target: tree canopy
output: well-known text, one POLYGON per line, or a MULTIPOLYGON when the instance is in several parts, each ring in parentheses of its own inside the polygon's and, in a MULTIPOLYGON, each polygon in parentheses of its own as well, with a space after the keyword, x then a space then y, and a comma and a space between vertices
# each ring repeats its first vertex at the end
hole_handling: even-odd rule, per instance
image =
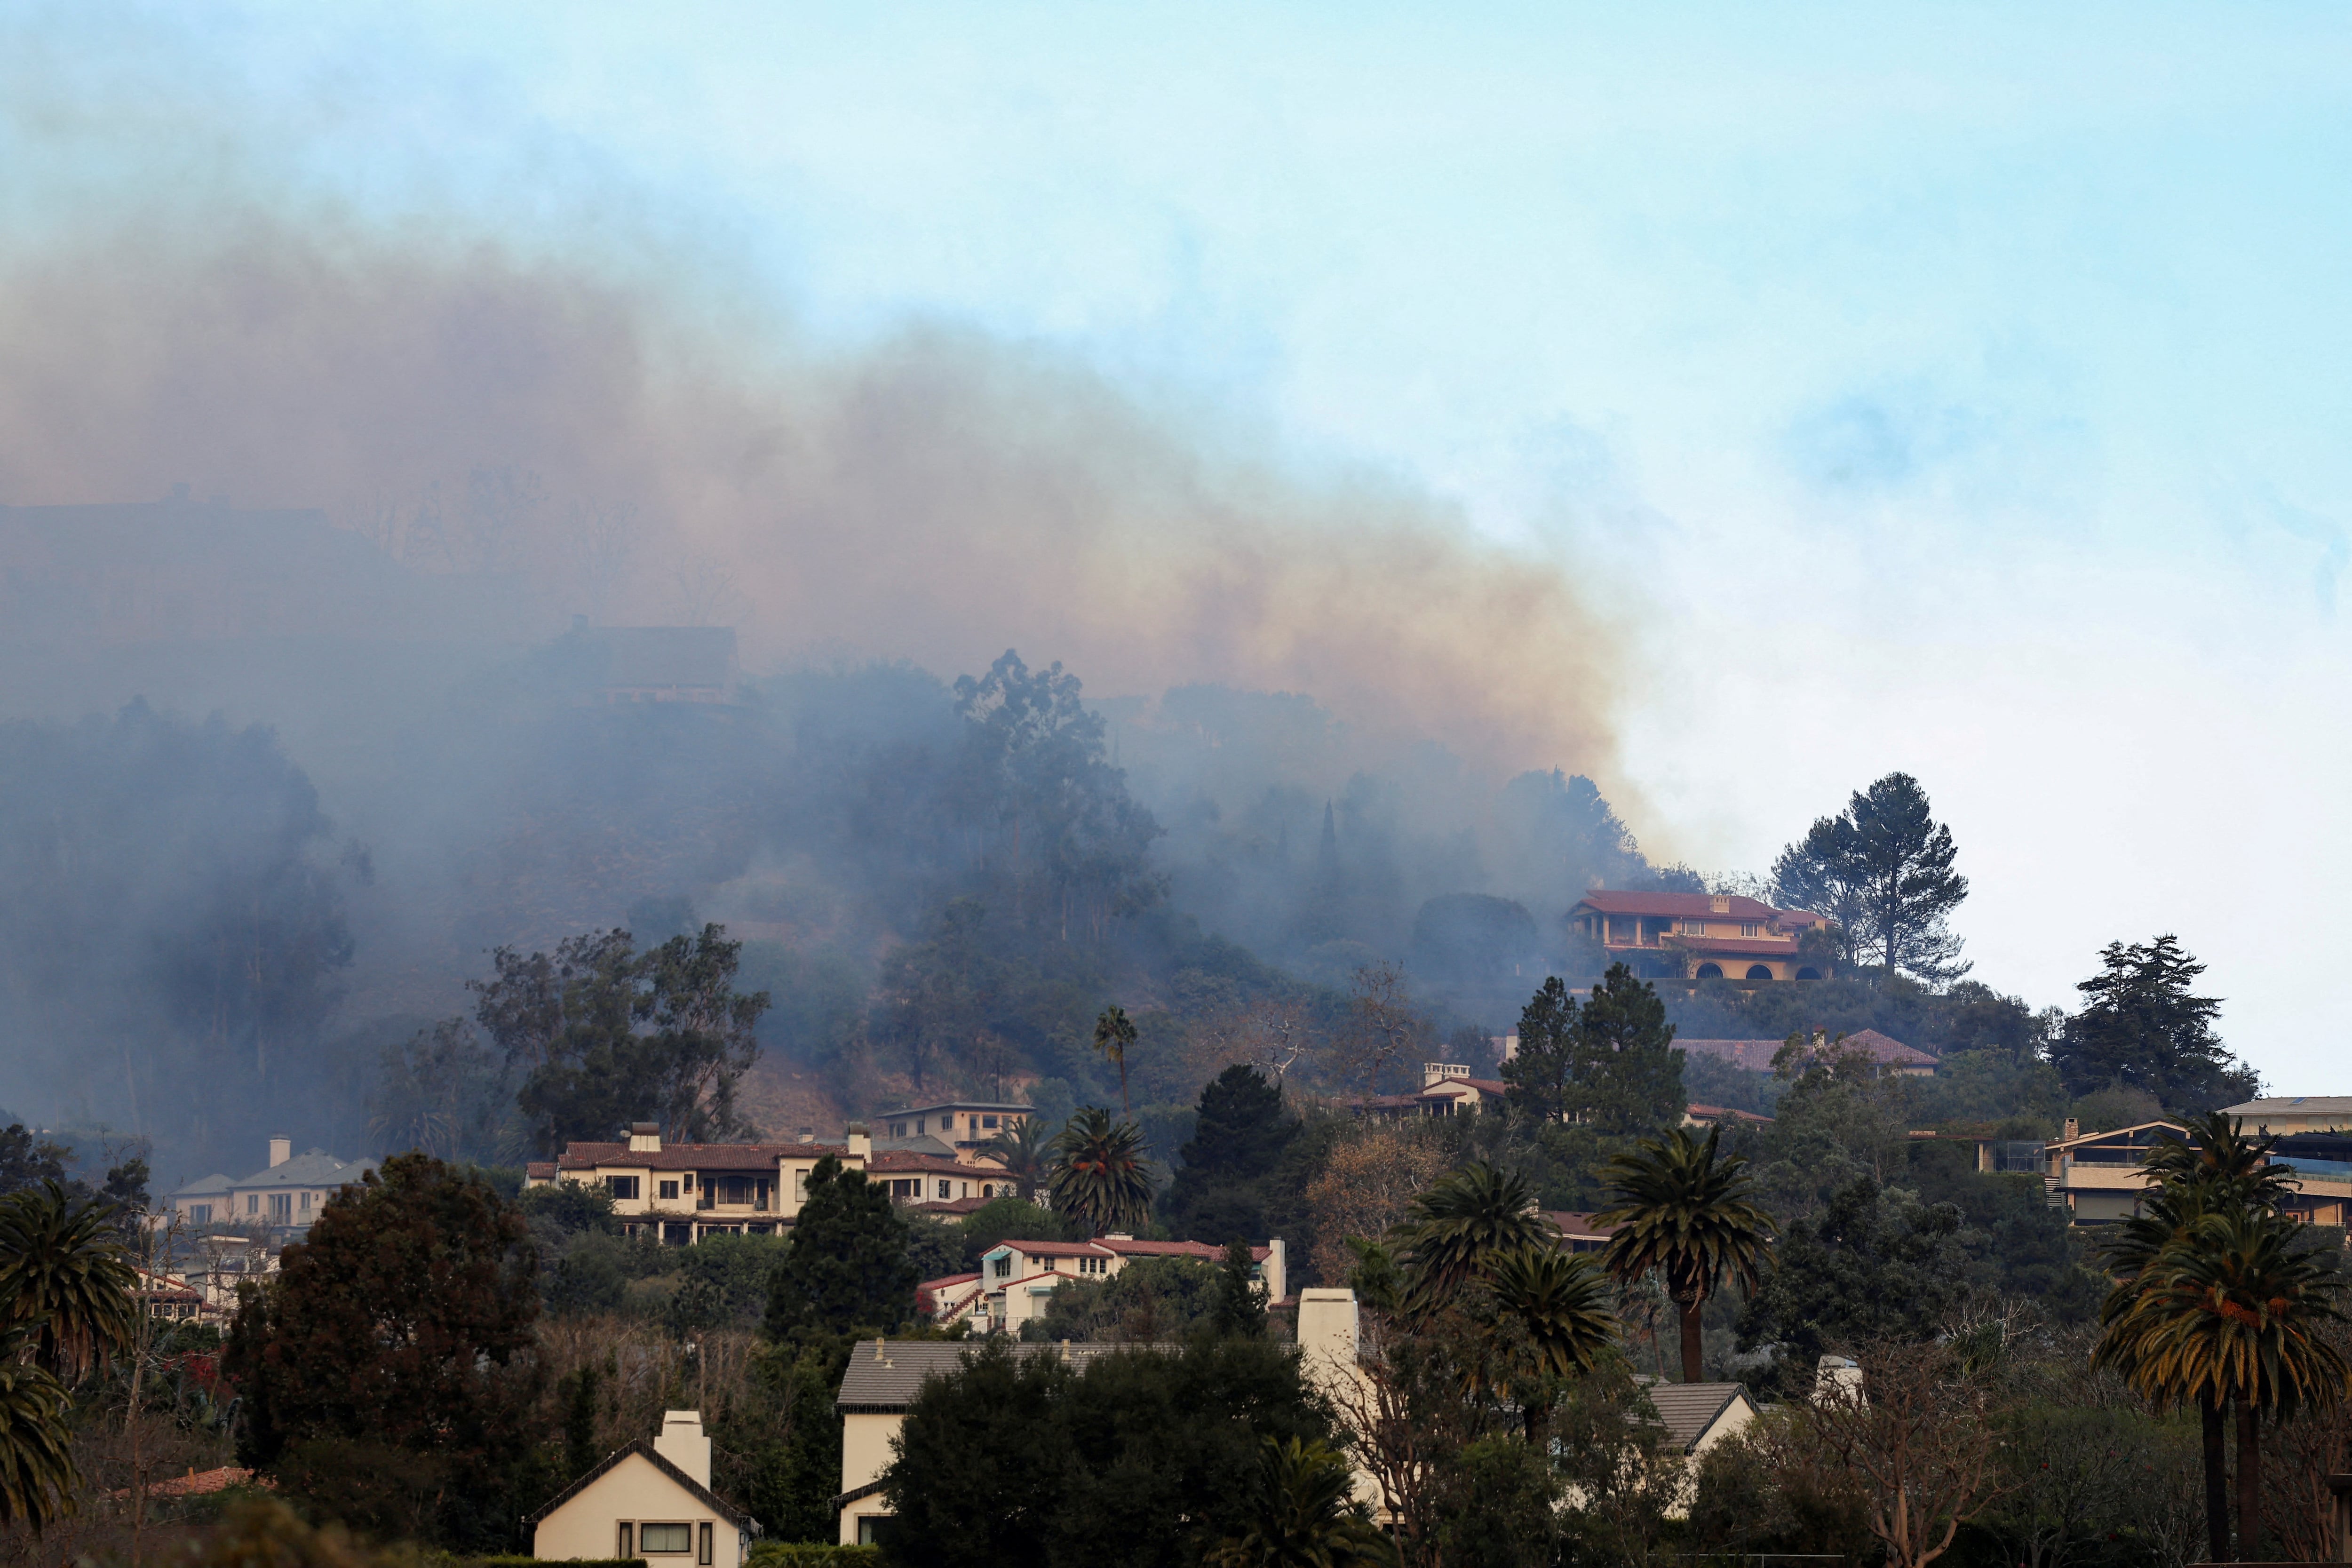
POLYGON ((907 1226, 891 1204, 886 1185, 843 1167, 837 1157, 821 1158, 810 1174, 807 1195, 790 1235, 784 1259, 773 1274, 766 1322, 771 1337, 789 1344, 820 1344, 864 1331, 887 1332, 913 1318, 918 1270, 907 1254, 907 1226))
POLYGON ((2254 1073, 2226 1051, 2214 1027, 2221 1001, 2195 994, 2191 987, 2206 969, 2168 932, 2145 943, 2112 942, 2101 952, 2101 971, 2077 985, 2085 1005, 2067 1020, 2052 1055, 2069 1092, 2079 1096, 2111 1087, 2142 1089, 2170 1110, 2197 1112, 2252 1098, 2258 1087, 2254 1073))
POLYGON ((1967 879, 1952 868, 1957 851, 1949 827, 1933 821, 1927 796, 1912 775, 1893 772, 1852 796, 1845 813, 1816 820, 1803 839, 1786 847, 1773 866, 1774 897, 1784 907, 1824 913, 1843 929, 1852 959, 1934 982, 1957 978, 1969 967, 1958 958, 1960 943, 1945 922, 1969 890, 1967 879))
POLYGON ((1178 1172, 1161 1201, 1162 1210, 1176 1234, 1217 1244, 1237 1238, 1259 1240, 1270 1234, 1266 1217, 1269 1181, 1300 1131, 1300 1121, 1286 1110, 1281 1092, 1251 1065, 1231 1065, 1201 1090, 1193 1137, 1182 1146, 1178 1172))

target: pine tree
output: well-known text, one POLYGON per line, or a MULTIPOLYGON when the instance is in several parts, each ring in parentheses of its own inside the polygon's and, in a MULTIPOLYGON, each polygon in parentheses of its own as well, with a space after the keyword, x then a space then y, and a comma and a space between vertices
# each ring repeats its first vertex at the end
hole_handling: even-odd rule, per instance
POLYGON ((1228 1244, 1219 1268, 1211 1321, 1219 1338, 1265 1339, 1267 1330, 1265 1290, 1254 1277, 1255 1267, 1248 1244, 1239 1239, 1228 1244))
POLYGON ((1539 1121, 1559 1121, 1565 1112, 1577 1058, 1578 1006, 1560 978, 1549 976, 1523 1010, 1519 1024, 1516 1054, 1500 1068, 1501 1077, 1508 1087, 1511 1109, 1539 1121))
POLYGON ((1675 1031, 1654 988, 1622 963, 1613 964, 1577 1015, 1573 1037, 1573 1075, 1565 1090, 1565 1109, 1572 1120, 1585 1121, 1601 1132, 1648 1131, 1678 1124, 1685 1109, 1681 1053, 1671 1048, 1675 1031))
POLYGON ((2077 985, 2087 1000, 2084 1011, 2069 1018, 2053 1057, 2070 1092, 2079 1095, 2113 1086, 2144 1089, 2168 1109, 2197 1111, 2252 1097, 2257 1088, 2252 1073, 2226 1051, 2213 1028, 2221 999, 2196 995, 2190 986, 2205 969, 2168 932, 2146 944, 2110 943, 2101 953, 2102 972, 2077 985))
POLYGON ((785 1257, 772 1283, 766 1328, 773 1340, 797 1347, 817 1345, 860 1332, 886 1333, 913 1318, 918 1271, 907 1254, 908 1233, 884 1186, 827 1155, 811 1171, 807 1197, 793 1225, 785 1257))
POLYGON ((1258 1239, 1268 1233, 1265 1211, 1267 1182, 1300 1130, 1299 1121, 1286 1111, 1281 1092, 1254 1067, 1236 1063, 1206 1086, 1200 1096, 1194 1137, 1181 1149, 1181 1163, 1162 1202, 1171 1226, 1180 1235, 1214 1243, 1238 1238, 1258 1239))

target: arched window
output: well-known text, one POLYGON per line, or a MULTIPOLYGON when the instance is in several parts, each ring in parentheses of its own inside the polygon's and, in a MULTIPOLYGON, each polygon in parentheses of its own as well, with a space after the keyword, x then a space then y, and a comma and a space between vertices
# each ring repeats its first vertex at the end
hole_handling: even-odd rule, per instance
POLYGON ((1821 972, 1816 968, 1810 966, 1803 966, 1796 972, 1795 978, 1800 981, 1817 980, 1822 978, 1821 972))
POLYGON ((1770 981, 1773 977, 1771 972, 1768 966, 1761 964, 1753 964, 1748 969, 1746 978, 1749 981, 1770 981))
POLYGON ((1698 966, 1695 977, 1700 980, 1723 978, 1723 972, 1719 964, 1710 962, 1698 966))

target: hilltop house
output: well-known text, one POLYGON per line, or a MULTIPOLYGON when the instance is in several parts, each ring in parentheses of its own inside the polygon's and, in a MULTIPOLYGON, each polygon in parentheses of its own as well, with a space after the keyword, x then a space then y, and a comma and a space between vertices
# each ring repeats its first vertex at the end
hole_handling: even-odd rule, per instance
POLYGON ((741 1568, 759 1524, 710 1490, 710 1440, 702 1429, 699 1411, 665 1411, 662 1427, 650 1445, 641 1439, 617 1451, 522 1522, 532 1528, 532 1556, 541 1561, 642 1559, 656 1568, 665 1563, 698 1568, 741 1568))
POLYGON ((1423 1087, 1413 1094, 1373 1096, 1353 1102, 1358 1116, 1394 1120, 1425 1117, 1444 1117, 1500 1112, 1507 1100, 1507 1086, 1499 1080, 1475 1079, 1467 1064, 1423 1063, 1423 1087))
POLYGON ((978 1158, 980 1148, 1003 1131, 1013 1131, 1035 1113, 1033 1107, 1024 1104, 972 1100, 950 1102, 890 1111, 876 1119, 878 1148, 888 1149, 905 1140, 934 1137, 957 1158, 969 1165, 978 1158))
POLYGON ((614 1212, 628 1236, 646 1235, 667 1245, 687 1245, 713 1234, 773 1235, 789 1226, 807 1197, 807 1180, 820 1160, 832 1156, 852 1170, 865 1170, 872 1146, 863 1124, 851 1123, 840 1144, 821 1143, 807 1136, 797 1142, 730 1144, 665 1144, 656 1122, 634 1123, 625 1142, 570 1142, 559 1161, 530 1163, 524 1184, 531 1188, 560 1180, 601 1184, 612 1194, 614 1212))
POLYGON ((268 1140, 268 1165, 239 1180, 215 1173, 169 1194, 164 1200, 168 1212, 184 1226, 199 1229, 225 1226, 267 1232, 279 1240, 304 1234, 330 1195, 342 1186, 358 1181, 375 1165, 373 1162, 346 1162, 314 1148, 299 1156, 292 1154, 290 1139, 280 1136, 268 1140))
MULTIPOLYGON (((962 1317, 992 1331, 1018 1333, 1023 1323, 1045 1314, 1047 1297, 1072 1280, 1107 1279, 1120 1273, 1129 1262, 1145 1258, 1177 1257, 1213 1265, 1223 1261, 1224 1249, 1195 1241, 1150 1241, 1113 1233, 1085 1243, 1008 1239, 982 1256, 980 1289, 957 1295, 955 1310, 934 1321, 944 1324, 962 1317)), ((1269 1303, 1285 1300, 1286 1290, 1286 1247, 1277 1237, 1262 1247, 1252 1247, 1253 1279, 1265 1289, 1269 1303)))
POLYGON ((1817 942, 1808 947, 1804 936, 1825 924, 1822 917, 1807 911, 1780 910, 1743 895, 1592 890, 1571 908, 1567 918, 1571 931, 1597 943, 1612 961, 1623 961, 1643 975, 1696 980, 1726 978, 1756 982, 1822 979, 1831 973, 1831 963, 1817 942))

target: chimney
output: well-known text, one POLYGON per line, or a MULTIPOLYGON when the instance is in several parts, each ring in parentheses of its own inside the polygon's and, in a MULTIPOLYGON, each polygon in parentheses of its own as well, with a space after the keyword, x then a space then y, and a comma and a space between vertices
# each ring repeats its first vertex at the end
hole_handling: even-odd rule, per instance
POLYGON ((628 1147, 632 1152, 660 1152, 662 1146, 658 1123, 652 1121, 640 1121, 632 1123, 629 1130, 628 1147))
POLYGON ((867 1126, 863 1122, 849 1122, 845 1131, 847 1160, 856 1163, 861 1169, 871 1154, 871 1139, 867 1126))
POLYGON ((1296 1331, 1305 1376, 1318 1390, 1332 1393, 1343 1390, 1349 1397, 1358 1394, 1356 1368, 1360 1348, 1358 1303, 1351 1289, 1311 1289, 1300 1291, 1296 1331))
POLYGON ((268 1142, 269 1168, 274 1169, 289 1161, 290 1157, 290 1138, 284 1136, 272 1136, 268 1142))
POLYGON ((2073 1141, 2080 1135, 2080 1127, 2078 1118, 2069 1117, 2063 1121, 2062 1141, 2073 1141))
POLYGON ((814 1128, 804 1126, 798 1130, 798 1141, 803 1143, 813 1143, 815 1140, 815 1131, 814 1128))
POLYGON ((1710 912, 1727 915, 1730 911, 1730 900, 1728 895, 1711 895, 1709 900, 1710 912))
POLYGON ((706 1489, 709 1488, 711 1442, 703 1431, 698 1410, 680 1411, 665 1411, 662 1427, 654 1443, 655 1450, 706 1489))
POLYGON ((1266 1290, 1268 1304, 1286 1299, 1286 1247, 1283 1237, 1271 1237, 1267 1245, 1268 1255, 1262 1268, 1262 1279, 1266 1290))

